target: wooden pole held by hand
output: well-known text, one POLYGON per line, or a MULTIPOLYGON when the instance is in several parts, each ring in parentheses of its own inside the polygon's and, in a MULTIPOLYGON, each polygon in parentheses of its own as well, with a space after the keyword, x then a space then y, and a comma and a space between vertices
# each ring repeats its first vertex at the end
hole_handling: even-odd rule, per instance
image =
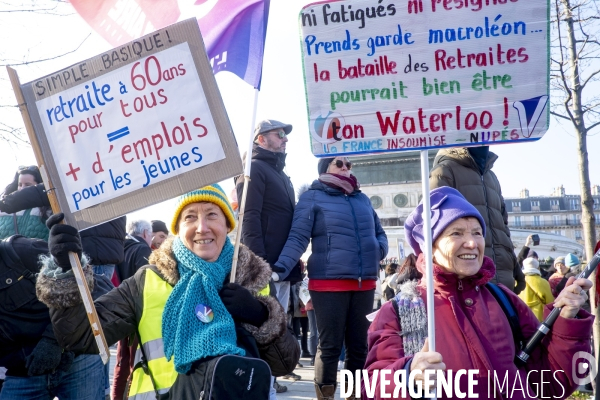
POLYGON ((256 115, 259 89, 255 89, 255 94, 253 111, 251 133, 245 162, 243 194, 241 199, 238 199, 238 223, 235 242, 231 273, 230 274, 230 282, 234 284, 237 268, 239 251, 239 247, 241 243, 241 236, 243 225, 244 213, 248 186, 250 179, 251 163, 254 139, 254 128, 256 119, 256 115))

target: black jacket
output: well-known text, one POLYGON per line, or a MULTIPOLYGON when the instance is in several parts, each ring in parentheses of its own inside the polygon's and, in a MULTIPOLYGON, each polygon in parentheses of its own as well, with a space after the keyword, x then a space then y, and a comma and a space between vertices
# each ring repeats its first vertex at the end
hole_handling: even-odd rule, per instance
POLYGON ((127 238, 124 243, 124 258, 122 262, 116 265, 116 270, 120 283, 133 276, 139 268, 149 263, 148 259, 153 251, 143 238, 137 236, 133 236, 134 240, 130 237, 127 238))
MULTIPOLYGON (((126 217, 123 216, 118 218, 79 232, 82 240, 83 251, 89 256, 91 265, 117 264, 123 261, 124 257, 123 250, 123 244, 125 235, 126 217)), ((15 213, 20 211, 37 207, 50 207, 50 203, 43 184, 38 184, 9 194, 0 200, 0 211, 7 213, 15 213)))
MULTIPOLYGON (((255 145, 252 155, 252 163, 250 176, 251 180, 248 185, 248 192, 246 200, 241 242, 257 255, 267 261, 271 267, 276 263, 286 242, 291 228, 295 205, 295 196, 293 187, 290 179, 284 172, 286 154, 269 151, 255 145)), ((293 282, 302 281, 299 264, 290 273, 284 280, 293 282)), ((236 187, 238 199, 242 200, 244 180, 242 175, 236 179, 236 187)))
POLYGON ((90 258, 90 265, 118 264, 124 261, 124 245, 126 230, 126 217, 123 216, 116 219, 112 220, 91 228, 80 231, 80 234, 84 253, 90 258))
POLYGON ((26 238, 19 235, 15 235, 0 242, 0 366, 7 368, 7 375, 27 376, 27 370, 25 366, 25 359, 33 350, 39 340, 45 335, 54 338, 50 322, 49 309, 43 304, 37 300, 35 288, 35 275, 40 269, 37 260, 39 255, 48 253, 47 243, 41 240, 26 238))
POLYGON ((22 190, 13 192, 0 199, 0 211, 11 214, 23 210, 39 207, 50 207, 50 203, 43 184, 37 184, 37 185, 24 188, 22 190))
MULTIPOLYGON (((32 352, 39 341, 44 337, 48 339, 55 340, 47 306, 37 299, 35 286, 36 274, 40 269, 39 256, 48 254, 48 244, 43 240, 27 238, 19 235, 15 235, 0 242, 0 366, 7 368, 7 375, 27 377, 26 359, 32 352)), ((94 289, 91 295, 95 298, 107 292, 112 286, 106 277, 96 275, 94 289)))

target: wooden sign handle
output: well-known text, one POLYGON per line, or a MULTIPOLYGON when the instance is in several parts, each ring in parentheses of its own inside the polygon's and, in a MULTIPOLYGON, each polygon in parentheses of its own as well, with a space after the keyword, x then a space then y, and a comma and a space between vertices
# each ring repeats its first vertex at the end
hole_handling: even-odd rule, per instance
MULTIPOLYGON (((45 163, 25 101, 21 88, 20 81, 17 72, 12 68, 7 66, 7 70, 16 98, 18 107, 22 115, 26 130, 38 164, 52 209, 53 213, 57 213, 61 212, 60 206, 53 186, 45 167, 45 163)), ((100 355, 104 364, 108 363, 110 355, 107 343, 96 311, 92 297, 84 277, 84 273, 78 257, 74 252, 70 252, 69 257, 74 275, 79 289, 90 325, 98 347, 100 355)))

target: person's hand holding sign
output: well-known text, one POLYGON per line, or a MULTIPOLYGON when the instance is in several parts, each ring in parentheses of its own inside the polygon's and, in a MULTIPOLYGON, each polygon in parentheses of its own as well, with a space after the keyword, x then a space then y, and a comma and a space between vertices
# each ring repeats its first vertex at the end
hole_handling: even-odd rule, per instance
POLYGON ((65 272, 71 269, 71 264, 69 258, 69 252, 73 252, 77 254, 78 258, 81 259, 82 249, 81 239, 78 230, 72 226, 60 223, 64 218, 64 213, 58 213, 53 215, 46 221, 46 225, 50 231, 48 242, 49 251, 56 262, 63 270, 65 272))
POLYGON ((410 372, 417 370, 422 372, 414 377, 415 382, 420 381, 423 388, 428 391, 435 387, 436 383, 436 371, 445 371, 446 367, 441 354, 433 351, 429 351, 429 346, 428 339, 425 339, 424 345, 420 351, 414 354, 410 368, 410 372), (428 381, 434 385, 428 388, 425 387, 425 372, 429 370, 434 372, 430 373, 428 381))

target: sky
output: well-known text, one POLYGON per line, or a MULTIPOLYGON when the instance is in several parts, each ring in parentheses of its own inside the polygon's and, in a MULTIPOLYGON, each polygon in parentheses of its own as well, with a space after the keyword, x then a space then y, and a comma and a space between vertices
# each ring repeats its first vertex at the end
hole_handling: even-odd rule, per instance
MULTIPOLYGON (((46 0, 30 0, 8 4, 0 1, 0 39, 3 45, 0 49, 0 116, 0 129, 5 126, 22 127, 23 123, 4 67, 7 63, 13 64, 19 75, 22 84, 101 53, 112 47, 91 29, 68 3, 57 3, 46 0), (30 61, 56 57, 69 52, 69 54, 48 61, 19 65, 30 61), (48 9, 48 11, 30 12, 34 7, 38 10, 48 9)), ((262 87, 258 97, 257 121, 269 118, 292 124, 294 128, 289 137, 286 173, 290 176, 296 188, 317 178, 317 159, 311 154, 302 67, 298 14, 303 6, 312 2, 299 0, 271 0, 263 69, 262 87)), ((540 141, 530 143, 497 145, 490 149, 500 157, 494 167, 505 197, 517 197, 521 189, 528 188, 531 195, 549 195, 556 186, 563 185, 567 194, 579 194, 577 143, 574 133, 567 123, 560 124, 552 117, 550 129, 540 141)), ((252 126, 254 89, 237 77, 222 71, 215 76, 241 153, 246 151, 252 126)), ((0 142, 0 190, 11 181, 18 166, 34 164, 35 160, 30 145, 0 142)), ((134 218, 171 220, 174 199, 130 214, 134 218)), ((600 184, 600 158, 595 154, 600 148, 600 135, 588 137, 591 184, 600 184)), ((233 179, 229 179, 221 184, 228 193, 233 187, 233 179)))

